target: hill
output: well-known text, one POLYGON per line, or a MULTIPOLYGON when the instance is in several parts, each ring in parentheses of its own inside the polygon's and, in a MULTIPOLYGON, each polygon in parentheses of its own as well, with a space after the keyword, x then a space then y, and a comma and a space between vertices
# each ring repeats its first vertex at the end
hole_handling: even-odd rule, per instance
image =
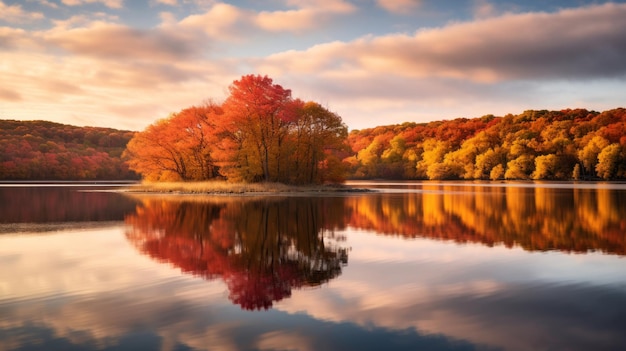
POLYGON ((80 127, 44 121, 28 121, 0 120, 0 180, 109 180, 138 179, 137 175, 129 169, 121 159, 121 155, 135 132, 108 128, 90 127, 80 127))

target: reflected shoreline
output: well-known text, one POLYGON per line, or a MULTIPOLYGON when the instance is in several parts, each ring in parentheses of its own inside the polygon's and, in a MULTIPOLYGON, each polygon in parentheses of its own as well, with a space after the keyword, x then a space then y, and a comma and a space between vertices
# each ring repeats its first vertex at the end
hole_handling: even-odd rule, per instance
POLYGON ((489 188, 473 192, 471 187, 421 185, 423 193, 372 193, 365 196, 252 196, 240 197, 206 196, 131 195, 138 203, 135 211, 125 217, 126 237, 138 251, 159 262, 168 263, 183 272, 209 280, 221 279, 228 285, 230 300, 245 309, 269 309, 275 302, 290 296, 292 289, 319 285, 338 277, 348 262, 348 249, 342 246, 343 238, 335 233, 351 228, 404 239, 422 238, 460 243, 477 243, 488 247, 501 246, 509 248, 519 247, 526 251, 554 251, 583 254, 593 252, 622 256, 626 254, 626 239, 622 232, 626 225, 626 209, 620 193, 605 189, 519 188, 489 188))
MULTIPOLYGON (((420 192, 403 191, 389 192, 386 188, 378 188, 379 192, 349 196, 329 196, 309 197, 301 195, 291 196, 251 196, 179 195, 137 194, 129 195, 138 201, 152 201, 197 203, 234 204, 243 201, 263 201, 268 198, 277 201, 294 201, 318 198, 333 204, 334 228, 352 228, 370 230, 379 234, 408 238, 422 238, 453 241, 459 243, 479 243, 487 246, 502 245, 506 247, 520 247, 528 251, 546 251, 555 250, 563 252, 582 253, 599 251, 608 254, 626 255, 626 237, 622 234, 626 228, 626 192, 602 188, 567 188, 485 187, 476 192, 476 184, 464 186, 460 184, 442 186, 421 183, 413 186, 420 192)), ((394 185, 398 183, 376 183, 380 187, 394 185)), ((324 228, 328 223, 321 223, 324 228)))
POLYGON ((0 188, 0 196, 12 201, 0 203, 0 228, 42 228, 41 232, 10 230, 0 246, 0 289, 7 293, 0 296, 0 339, 22 350, 57 349, 136 349, 138 345, 162 350, 222 348, 239 350, 260 349, 346 350, 413 349, 445 350, 492 349, 525 350, 540 347, 553 349, 600 350, 622 349, 626 342, 623 331, 626 300, 623 265, 626 225, 626 192, 619 190, 528 187, 484 187, 456 185, 405 184, 406 189, 381 190, 366 194, 308 196, 300 194, 280 196, 133 195, 68 188, 0 188), (73 230, 103 226, 111 229, 73 230), (528 254, 547 251, 552 254, 528 254))

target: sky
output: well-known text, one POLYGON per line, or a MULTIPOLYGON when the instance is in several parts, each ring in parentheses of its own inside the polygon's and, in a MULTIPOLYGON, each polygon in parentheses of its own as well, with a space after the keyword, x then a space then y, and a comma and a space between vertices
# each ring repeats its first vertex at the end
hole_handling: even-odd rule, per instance
POLYGON ((626 105, 626 1, 542 0, 260 0, 222 2, 209 0, 0 0, 0 119, 45 120, 82 126, 97 126, 131 130, 138 130, 187 107, 211 101, 220 102, 226 98, 229 84, 247 74, 268 76, 292 92, 292 97, 315 101, 341 116, 350 130, 393 124, 521 113, 525 110, 579 108, 601 111, 626 105))

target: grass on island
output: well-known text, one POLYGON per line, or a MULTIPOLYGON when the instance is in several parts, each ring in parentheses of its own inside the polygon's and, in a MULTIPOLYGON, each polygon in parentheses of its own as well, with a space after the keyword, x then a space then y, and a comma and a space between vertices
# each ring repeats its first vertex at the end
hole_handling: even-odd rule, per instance
POLYGON ((254 183, 235 183, 224 181, 183 182, 149 182, 145 181, 140 184, 126 190, 130 192, 165 193, 190 194, 233 194, 256 193, 278 193, 301 192, 338 192, 357 191, 360 189, 354 189, 344 185, 340 184, 310 185, 289 185, 281 183, 270 182, 254 183))

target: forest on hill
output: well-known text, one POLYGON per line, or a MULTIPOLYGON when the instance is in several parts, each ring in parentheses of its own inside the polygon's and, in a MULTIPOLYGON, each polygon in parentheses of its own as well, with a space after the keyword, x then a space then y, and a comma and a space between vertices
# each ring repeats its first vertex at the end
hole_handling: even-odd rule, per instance
POLYGON ((0 180, 115 180, 138 179, 138 175, 129 169, 125 162, 121 159, 121 155, 135 132, 106 128, 73 126, 45 121, 30 121, 0 120, 0 180))
MULTIPOLYGON (((231 130, 231 139, 219 134, 202 134, 203 128, 215 128, 218 118, 222 123, 229 122, 223 104, 188 108, 154 124, 141 133, 107 128, 79 127, 44 121, 26 121, 0 120, 0 180, 107 180, 138 179, 139 175, 129 169, 128 142, 135 138, 135 151, 140 150, 154 159, 136 158, 135 162, 147 162, 140 167, 159 167, 159 157, 168 152, 188 151, 175 155, 187 157, 188 164, 178 169, 190 180, 220 178, 220 169, 246 181, 273 180, 300 183, 331 180, 348 179, 395 179, 399 180, 430 179, 607 180, 626 179, 626 109, 620 108, 599 112, 582 109, 570 109, 558 111, 530 110, 517 115, 509 114, 503 117, 488 116, 421 123, 407 123, 352 131, 347 135, 339 117, 316 103, 295 100, 299 119, 276 120, 276 131, 266 128, 267 136, 275 136, 274 142, 263 145, 263 135, 247 140, 233 138, 256 130, 240 130, 246 116, 222 126, 231 130), (150 142, 170 146, 175 149, 146 147, 150 142), (220 152, 232 162, 216 162, 220 152)), ((184 178, 167 169, 163 172, 145 173, 156 179, 184 178)), ((170 158, 172 169, 176 169, 178 158, 170 158)))
POLYGON ((570 109, 558 111, 530 110, 517 115, 509 114, 501 118, 490 115, 471 119, 462 118, 421 124, 407 123, 352 131, 347 138, 353 155, 343 160, 349 165, 349 177, 355 179, 500 179, 566 180, 626 179, 626 109, 618 108, 599 113, 582 109, 570 109))

